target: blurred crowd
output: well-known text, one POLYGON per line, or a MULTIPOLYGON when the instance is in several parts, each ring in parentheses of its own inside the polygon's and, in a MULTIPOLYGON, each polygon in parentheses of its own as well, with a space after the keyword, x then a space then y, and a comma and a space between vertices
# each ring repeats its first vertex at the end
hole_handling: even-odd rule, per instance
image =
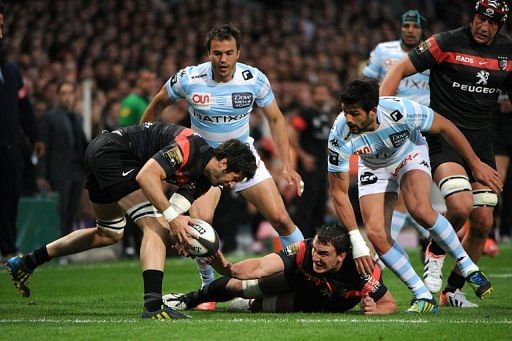
MULTIPOLYGON (((329 127, 339 110, 336 98, 342 83, 359 77, 371 51, 377 43, 397 39, 400 31, 400 14, 411 8, 419 9, 428 20, 425 36, 469 23, 473 2, 464 0, 402 1, 353 0, 339 1, 320 0, 272 1, 212 0, 192 1, 170 0, 28 0, 24 1, 7 1, 8 14, 6 18, 7 48, 11 60, 16 61, 22 70, 36 116, 40 119, 55 107, 58 96, 58 84, 64 81, 76 82, 78 86, 73 111, 83 113, 83 98, 80 86, 84 80, 92 81, 92 138, 103 129, 113 130, 119 126, 122 100, 135 91, 150 96, 158 91, 165 81, 183 67, 206 61, 205 35, 214 25, 231 22, 242 31, 242 40, 240 61, 260 68, 268 76, 281 109, 292 123, 296 114, 313 108, 327 116, 326 122, 329 127), (141 70, 149 71, 154 77, 140 84, 141 70), (325 91, 315 95, 315 88, 323 84, 325 91)), ((273 165, 273 149, 262 113, 256 109, 251 116, 253 136, 259 140, 259 146, 269 164, 273 165)), ((163 112, 162 119, 174 122, 186 122, 186 104, 182 103, 163 112)), ((296 214, 301 213, 300 205, 291 193, 286 193, 284 184, 282 190, 290 211, 299 225, 296 214)), ((310 152, 302 153, 299 149, 297 159, 306 170, 310 152)), ((297 130, 297 147, 300 143, 301 122, 296 122, 289 127, 297 130)), ((320 173, 326 173, 325 159, 315 165, 320 173)), ((236 205, 238 199, 232 195, 225 197, 228 205, 236 205)), ((87 205, 83 203, 80 216, 87 221, 87 205)), ((241 216, 238 223, 256 224, 241 216)), ((232 230, 231 221, 218 222, 232 230)), ((274 173, 279 186, 280 179, 278 171, 274 173)), ((324 208, 328 201, 326 188, 325 197, 324 208)), ((506 28, 510 32, 511 19, 506 28)))

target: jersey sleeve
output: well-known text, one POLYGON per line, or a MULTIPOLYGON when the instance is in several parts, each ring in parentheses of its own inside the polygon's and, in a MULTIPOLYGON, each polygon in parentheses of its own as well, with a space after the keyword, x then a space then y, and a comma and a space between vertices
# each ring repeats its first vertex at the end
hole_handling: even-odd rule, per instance
POLYGON ((367 77, 375 78, 380 79, 380 78, 383 73, 382 61, 380 57, 379 49, 379 45, 377 45, 377 46, 370 54, 370 58, 366 66, 363 70, 363 75, 367 77))
POLYGON ((367 295, 371 297, 374 301, 378 301, 380 299, 385 295, 388 290, 384 284, 382 280, 382 272, 379 266, 376 263, 372 274, 363 277, 363 285, 362 294, 363 296, 367 295))
POLYGON ((186 95, 185 91, 188 80, 188 74, 186 68, 179 71, 165 83, 165 87, 169 98, 174 102, 175 102, 181 99, 185 99, 186 95))
POLYGON ((256 97, 255 101, 256 105, 261 107, 265 107, 271 104, 275 97, 273 92, 269 81, 265 74, 258 70, 257 69, 256 78, 256 97))
POLYGON ((339 129, 338 125, 340 116, 338 116, 331 131, 330 131, 328 143, 328 158, 327 162, 328 166, 328 173, 344 173, 349 172, 349 163, 350 153, 349 153, 341 148, 343 141, 337 133, 338 129, 339 129))
POLYGON ((421 72, 434 67, 438 64, 439 60, 438 59, 440 53, 439 40, 440 35, 433 35, 426 40, 421 43, 414 49, 408 55, 417 72, 421 72))
POLYGON ((281 258, 284 264, 285 271, 288 271, 302 267, 302 263, 306 254, 306 242, 303 240, 296 243, 292 244, 281 250, 277 253, 281 258))
POLYGON ((434 117, 434 112, 431 108, 405 98, 402 98, 403 104, 405 106, 406 118, 406 122, 408 127, 412 130, 428 131, 431 129, 434 117))
POLYGON ((186 162, 184 154, 180 148, 176 143, 172 143, 159 151, 151 158, 158 162, 165 172, 167 179, 174 175, 186 162))

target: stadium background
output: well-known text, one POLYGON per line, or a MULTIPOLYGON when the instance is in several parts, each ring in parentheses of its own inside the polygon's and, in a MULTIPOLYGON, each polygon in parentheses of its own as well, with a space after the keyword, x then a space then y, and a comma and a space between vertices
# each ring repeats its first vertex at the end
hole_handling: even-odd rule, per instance
MULTIPOLYGON (((167 0, 108 0, 57 0, 53 1, 32 0, 28 1, 7 1, 6 32, 9 58, 17 62, 21 68, 37 117, 41 117, 55 105, 57 84, 66 79, 89 85, 91 101, 86 102, 81 91, 76 107, 77 112, 86 114, 86 132, 91 139, 103 129, 116 129, 121 100, 133 90, 140 69, 147 69, 156 72, 157 80, 154 92, 180 68, 206 61, 205 36, 209 29, 219 23, 232 22, 242 31, 241 62, 256 66, 266 73, 270 80, 282 111, 289 117, 311 104, 312 85, 327 84, 334 99, 343 83, 359 77, 370 52, 379 42, 397 39, 400 31, 400 14, 409 9, 419 9, 428 20, 424 35, 454 28, 469 22, 474 1, 455 0, 443 1, 339 1, 315 0, 293 1, 256 1, 214 0, 194 1, 167 0)), ((247 234, 255 233, 261 225, 261 217, 252 215, 252 211, 237 197, 225 196, 215 219, 222 216, 223 205, 239 215, 229 215, 230 221, 215 222, 229 252, 241 244, 248 244, 247 239, 235 237, 233 230, 240 229, 247 234)), ((273 149, 262 113, 256 108, 251 116, 253 133, 278 184, 282 184, 278 165, 273 158, 273 149)), ((94 220, 84 193, 76 228, 90 226, 94 220)), ((182 122, 186 115, 186 104, 181 103, 172 109, 164 111, 162 119, 173 122, 182 122)), ((35 181, 36 170, 28 168, 25 178, 25 194, 29 196, 39 191, 35 181)), ((284 184, 281 189, 289 210, 293 213, 295 202, 284 184)), ((331 119, 337 115, 338 108, 334 105, 331 109, 331 119)), ((326 220, 334 218, 328 209, 326 220)), ((31 236, 27 231, 20 231, 22 236, 31 236)), ((511 30, 510 19, 505 29, 511 30)), ((36 217, 39 224, 45 217, 36 217)))

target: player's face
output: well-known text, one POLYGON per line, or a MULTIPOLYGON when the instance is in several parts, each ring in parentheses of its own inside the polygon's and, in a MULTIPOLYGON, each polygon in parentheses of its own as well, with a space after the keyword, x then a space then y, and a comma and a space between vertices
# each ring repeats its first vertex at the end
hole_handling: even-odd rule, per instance
POLYGON ((313 269, 315 272, 320 274, 323 273, 334 272, 338 271, 343 263, 346 253, 344 252, 338 255, 334 247, 330 243, 324 244, 319 241, 317 237, 315 237, 313 243, 312 253, 313 269))
POLYGON ((374 121, 375 115, 373 114, 373 110, 367 112, 361 108, 356 106, 349 106, 347 105, 342 107, 347 124, 351 133, 358 134, 367 131, 373 130, 374 121))
POLYGON ((210 174, 210 181, 213 186, 218 186, 220 185, 232 189, 236 184, 236 183, 242 180, 242 176, 238 173, 233 171, 227 171, 227 161, 228 160, 224 159, 219 161, 212 170, 210 174))
POLYGON ((234 38, 223 40, 211 40, 210 44, 209 59, 211 61, 213 69, 215 82, 226 82, 232 79, 235 66, 240 54, 239 50, 237 49, 236 42, 234 38))
POLYGON ((476 42, 480 44, 487 45, 491 44, 495 36, 499 30, 499 24, 496 22, 480 14, 476 14, 473 18, 471 25, 471 30, 473 37, 476 42))
POLYGON ((416 46, 419 42, 421 37, 422 30, 420 26, 418 24, 414 23, 404 23, 401 29, 401 33, 402 41, 406 46, 411 48, 416 46))

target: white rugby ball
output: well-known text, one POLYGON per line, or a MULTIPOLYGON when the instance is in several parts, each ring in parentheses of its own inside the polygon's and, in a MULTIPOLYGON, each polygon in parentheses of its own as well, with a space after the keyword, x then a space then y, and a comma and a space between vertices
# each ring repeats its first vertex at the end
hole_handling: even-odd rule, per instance
POLYGON ((190 242, 188 246, 188 251, 190 255, 197 256, 201 256, 205 257, 210 256, 217 252, 219 248, 219 237, 217 233, 210 224, 202 220, 198 219, 193 219, 189 224, 190 227, 196 231, 199 236, 195 239, 191 237, 189 238, 190 242))

